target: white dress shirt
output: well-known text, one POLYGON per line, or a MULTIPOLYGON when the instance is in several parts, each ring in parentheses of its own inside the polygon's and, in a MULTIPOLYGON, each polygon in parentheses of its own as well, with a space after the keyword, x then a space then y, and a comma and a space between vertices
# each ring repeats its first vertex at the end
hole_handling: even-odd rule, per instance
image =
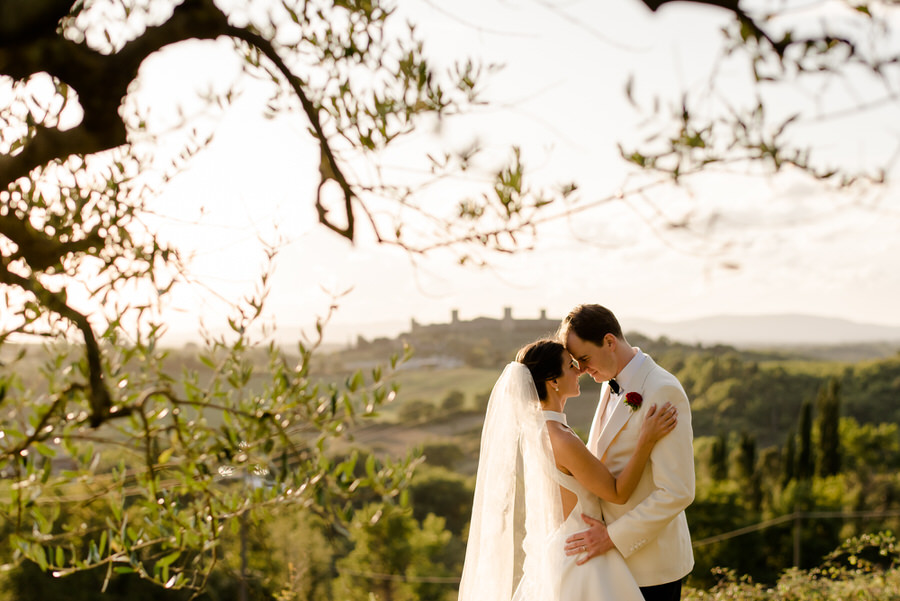
POLYGON ((610 389, 610 397, 605 407, 601 420, 601 424, 605 424, 608 420, 614 408, 628 390, 632 390, 628 384, 633 384, 632 380, 645 360, 646 356, 639 347, 632 347, 637 351, 629 362, 614 378, 619 385, 620 389, 620 394, 613 393, 610 389))

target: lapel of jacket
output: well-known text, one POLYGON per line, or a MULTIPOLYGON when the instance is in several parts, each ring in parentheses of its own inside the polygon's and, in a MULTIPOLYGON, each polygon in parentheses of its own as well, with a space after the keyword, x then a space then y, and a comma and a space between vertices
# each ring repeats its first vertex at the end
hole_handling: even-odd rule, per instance
POLYGON ((598 458, 603 458, 609 446, 622 428, 631 416, 632 412, 620 399, 617 403, 605 425, 603 426, 598 439, 595 453, 598 458))
POLYGON ((597 447, 602 428, 601 420, 610 397, 610 390, 608 383, 604 383, 601 389, 601 394, 590 429, 588 440, 588 447, 596 456, 600 457, 601 455, 597 453, 597 447))
MULTIPOLYGON (((598 437, 596 447, 592 449, 597 457, 602 458, 610 445, 628 421, 634 412, 624 402, 624 398, 620 397, 608 421, 602 428, 598 437)), ((644 397, 644 389, 647 378, 655 366, 655 364, 650 357, 646 356, 640 369, 634 378, 636 385, 632 390, 638 392, 644 397)), ((607 402, 609 392, 607 386, 607 402)))

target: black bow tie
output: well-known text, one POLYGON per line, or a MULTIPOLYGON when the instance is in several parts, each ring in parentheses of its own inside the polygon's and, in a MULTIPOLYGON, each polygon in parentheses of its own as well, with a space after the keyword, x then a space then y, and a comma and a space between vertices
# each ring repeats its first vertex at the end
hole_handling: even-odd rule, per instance
POLYGON ((614 394, 619 394, 621 390, 621 388, 618 383, 615 379, 610 379, 608 382, 610 388, 614 394))

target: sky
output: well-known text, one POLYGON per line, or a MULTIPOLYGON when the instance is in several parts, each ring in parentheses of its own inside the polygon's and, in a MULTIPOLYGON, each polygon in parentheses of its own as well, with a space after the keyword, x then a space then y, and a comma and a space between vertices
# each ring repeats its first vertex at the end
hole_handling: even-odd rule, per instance
MULTIPOLYGON (((633 77, 635 96, 646 105, 654 97, 676 102, 683 91, 702 89, 716 64, 725 89, 739 102, 753 96, 746 65, 737 61, 718 63, 727 13, 682 2, 653 14, 635 0, 551 2, 547 0, 459 0, 450 4, 427 0, 403 0, 398 11, 416 23, 428 55, 445 64, 469 56, 505 67, 489 77, 483 94, 490 104, 434 134, 452 148, 477 137, 490 155, 505 156, 517 144, 535 182, 577 181, 585 202, 598 201, 596 207, 541 227, 534 251, 489 257, 490 268, 459 267, 452 252, 413 257, 399 249, 375 246, 364 231, 354 245, 316 224, 313 203, 319 155, 301 118, 263 119, 264 92, 242 83, 243 95, 214 125, 215 139, 154 201, 148 223, 189 256, 193 282, 176 286, 162 313, 172 340, 191 338, 201 320, 212 331, 224 326, 229 304, 254 291, 265 256, 261 241, 280 241, 270 285, 268 313, 283 339, 307 333, 340 294, 325 339, 337 343, 404 331, 412 318, 421 323, 447 322, 455 308, 462 319, 499 316, 510 306, 515 317, 562 316, 578 303, 595 302, 611 307, 626 327, 629 317, 666 322, 712 315, 801 313, 900 326, 899 211, 896 185, 842 194, 789 171, 776 177, 738 170, 721 172, 680 187, 666 186, 646 195, 604 202, 635 182, 616 147, 641 139, 643 116, 625 99, 625 83, 633 77), (673 230, 665 224, 688 218, 692 227, 673 230)), ((144 67, 135 99, 163 114, 178 103, 173 90, 228 86, 237 73, 226 46, 206 42, 166 50, 144 67)), ((896 102, 870 121, 813 121, 803 132, 824 158, 869 169, 897 150, 896 102)), ((823 114, 860 100, 870 83, 862 79, 842 86, 798 88, 771 93, 779 110, 823 114)), ((391 166, 402 173, 402 153, 391 166)), ((413 143, 403 151, 422 154, 413 143)))

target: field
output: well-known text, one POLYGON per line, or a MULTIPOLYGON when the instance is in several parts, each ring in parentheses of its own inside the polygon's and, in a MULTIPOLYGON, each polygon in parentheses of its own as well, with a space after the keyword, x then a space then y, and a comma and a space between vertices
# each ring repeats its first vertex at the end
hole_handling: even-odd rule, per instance
POLYGON ((467 406, 475 409, 476 397, 489 394, 500 372, 499 370, 464 367, 449 369, 419 370, 402 370, 398 372, 395 380, 400 386, 395 406, 405 402, 416 400, 425 400, 439 404, 449 391, 455 390, 462 392, 466 399, 467 406))
MULTIPOLYGON (((381 409, 378 416, 370 421, 362 421, 352 430, 349 445, 369 449, 379 454, 396 457, 403 455, 410 450, 433 444, 447 443, 458 446, 468 459, 456 467, 461 473, 474 474, 486 401, 500 370, 459 367, 461 368, 400 371, 394 379, 400 386, 395 400, 381 409), (433 410, 417 419, 402 418, 403 406, 410 403, 428 403, 433 410), (454 390, 464 395, 463 410, 442 411, 441 401, 454 390)), ((566 408, 570 424, 585 440, 599 395, 596 386, 582 378, 583 394, 579 397, 570 399, 566 408)))

